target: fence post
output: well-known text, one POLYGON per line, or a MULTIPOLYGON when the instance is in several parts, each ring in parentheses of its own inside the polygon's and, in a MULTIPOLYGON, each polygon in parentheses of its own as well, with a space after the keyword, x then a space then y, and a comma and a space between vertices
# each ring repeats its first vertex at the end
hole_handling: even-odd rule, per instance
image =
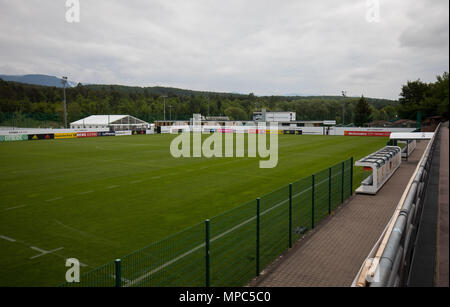
POLYGON ((205 221, 205 268, 205 283, 206 287, 210 287, 210 220, 208 219, 206 220, 205 221))
POLYGON ((350 168, 351 168, 350 173, 350 197, 353 193, 353 162, 354 160, 352 156, 350 160, 351 165, 350 168))
POLYGON ((257 216, 256 235, 256 276, 259 276, 260 270, 260 198, 257 198, 257 216))
POLYGON ((344 201, 344 162, 342 162, 341 180, 341 203, 345 202, 344 201))
POLYGON ((292 246, 292 183, 290 183, 289 186, 289 248, 293 247, 292 246))
POLYGON ((315 176, 313 173, 312 178, 312 228, 314 228, 314 215, 315 217, 314 211, 315 203, 314 205, 315 201, 315 176))
POLYGON ((331 177, 332 179, 331 174, 331 167, 329 167, 329 176, 328 193, 328 212, 330 216, 331 213, 331 177))
POLYGON ((121 259, 116 259, 115 262, 115 274, 116 280, 115 287, 121 287, 121 259))

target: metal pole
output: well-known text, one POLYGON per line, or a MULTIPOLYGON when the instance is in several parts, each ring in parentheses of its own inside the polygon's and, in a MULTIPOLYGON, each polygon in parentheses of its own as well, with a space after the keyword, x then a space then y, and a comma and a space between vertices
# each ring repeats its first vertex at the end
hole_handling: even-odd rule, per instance
POLYGON ((351 167, 350 173, 351 171, 350 176, 350 197, 353 193, 353 166, 354 162, 353 162, 354 160, 352 156, 350 162, 351 164, 350 169, 351 167))
POLYGON ((293 247, 292 246, 292 183, 290 183, 289 186, 289 248, 293 247))
POLYGON ((344 162, 342 162, 341 180, 341 203, 345 202, 344 201, 344 162))
POLYGON ((409 149, 409 142, 410 141, 406 140, 406 161, 408 161, 408 157, 409 153, 408 155, 409 149))
POLYGON ((328 200, 328 212, 330 216, 331 213, 331 177, 332 179, 331 174, 331 167, 329 167, 329 178, 328 193, 329 191, 328 200))
POLYGON ((342 91, 342 96, 344 97, 343 106, 343 114, 342 119, 343 117, 342 122, 343 126, 345 126, 345 105, 346 91, 342 91))
POLYGON ((64 117, 64 128, 67 128, 67 116, 66 99, 66 95, 65 90, 67 82, 67 77, 62 77, 63 89, 63 99, 64 117))
POLYGON ((165 104, 165 100, 166 96, 163 96, 164 106, 164 122, 166 119, 165 115, 166 113, 165 104))
POLYGON ((116 259, 115 262, 115 271, 116 281, 115 286, 117 287, 121 287, 121 259, 116 259))
POLYGON ((65 86, 64 87, 64 127, 67 128, 67 112, 66 101, 65 86))
POLYGON ((315 212, 314 214, 315 200, 315 176, 313 173, 312 178, 312 228, 314 228, 314 218, 315 212))
POLYGON ((256 239, 256 276, 259 276, 260 270, 260 198, 257 198, 257 212, 256 239))
POLYGON ((210 287, 210 221, 208 218, 205 222, 205 263, 206 267, 205 274, 205 281, 206 287, 210 287))

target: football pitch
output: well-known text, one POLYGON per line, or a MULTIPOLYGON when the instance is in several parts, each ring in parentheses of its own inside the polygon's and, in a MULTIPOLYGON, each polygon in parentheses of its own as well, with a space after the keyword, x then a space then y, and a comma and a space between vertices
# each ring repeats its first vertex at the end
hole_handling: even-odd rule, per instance
MULTIPOLYGON (((259 169, 260 158, 173 158, 170 153, 170 143, 175 135, 147 135, 0 143, 0 286, 55 286, 65 281, 65 258, 76 258, 81 261, 83 273, 214 216, 351 157, 356 160, 386 145, 387 138, 372 137, 279 135, 279 150, 278 165, 273 169, 259 169)), ((354 188, 358 187, 364 176, 360 168, 354 168, 354 188)))

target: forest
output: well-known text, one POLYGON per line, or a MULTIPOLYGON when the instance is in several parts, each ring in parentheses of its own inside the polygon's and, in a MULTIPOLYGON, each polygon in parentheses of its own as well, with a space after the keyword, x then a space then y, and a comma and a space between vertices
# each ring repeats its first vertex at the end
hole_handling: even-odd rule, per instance
MULTIPOLYGON (((446 72, 441 76, 437 76, 436 82, 425 83, 420 80, 410 81, 400 87, 399 100, 392 100, 363 97, 321 96, 257 96, 252 93, 248 94, 225 93, 196 91, 164 87, 136 87, 116 85, 79 85, 66 89, 68 123, 93 114, 129 114, 150 122, 164 119, 164 103, 165 105, 165 119, 189 119, 193 113, 200 113, 207 116, 227 116, 235 120, 250 120, 254 111, 265 108, 269 111, 296 111, 297 120, 336 120, 340 125, 344 116, 346 125, 356 121, 360 126, 378 120, 393 121, 400 118, 414 119, 418 111, 422 112, 424 117, 438 115, 448 118, 449 94, 449 86, 448 73, 446 72)), ((28 123, 46 121, 50 125, 59 126, 63 121, 63 88, 32 85, 0 80, 0 124, 4 126, 11 124, 11 119, 28 123)))

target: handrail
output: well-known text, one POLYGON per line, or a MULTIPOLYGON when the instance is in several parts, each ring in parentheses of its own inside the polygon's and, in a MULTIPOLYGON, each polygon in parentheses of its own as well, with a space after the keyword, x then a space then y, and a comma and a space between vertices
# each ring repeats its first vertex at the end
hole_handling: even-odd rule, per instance
POLYGON ((440 128, 440 123, 426 148, 390 220, 379 239, 374 246, 361 267, 352 285, 357 287, 374 286, 392 286, 399 285, 401 281, 403 273, 400 265, 405 259, 411 248, 410 242, 414 234, 411 226, 419 215, 417 213, 421 208, 422 197, 425 190, 425 186, 431 159, 431 155, 435 145, 435 140, 440 128))

